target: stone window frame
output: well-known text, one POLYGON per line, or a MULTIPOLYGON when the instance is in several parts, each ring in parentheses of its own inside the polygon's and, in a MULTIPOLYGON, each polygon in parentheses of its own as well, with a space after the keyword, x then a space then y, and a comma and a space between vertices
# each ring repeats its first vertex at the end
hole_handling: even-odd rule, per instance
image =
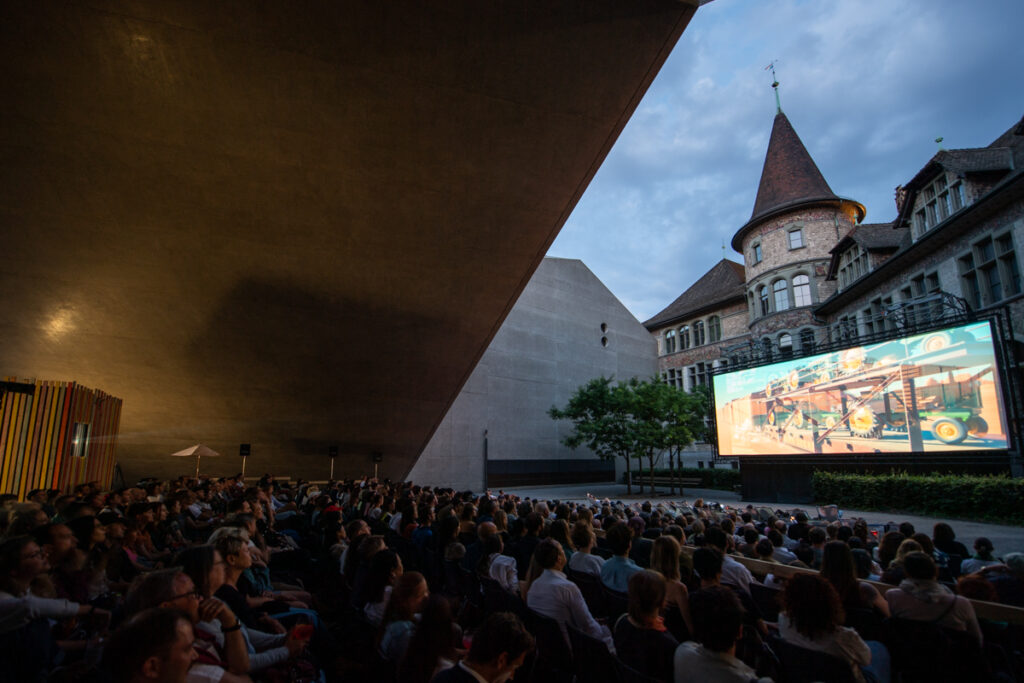
POLYGON ((707 335, 707 343, 714 343, 722 340, 722 336, 721 316, 716 315, 712 315, 708 317, 706 325, 707 335))
POLYGON ((950 173, 944 170, 933 178, 931 182, 920 189, 916 196, 914 215, 911 222, 912 236, 915 241, 951 216, 958 212, 969 204, 962 175, 950 173))
POLYGON ((991 230, 971 240, 970 248, 955 259, 963 297, 973 309, 978 310, 995 305, 1024 293, 1024 287, 1012 227, 1007 227, 1000 230, 991 230), (991 247, 989 252, 984 249, 986 243, 991 247))
POLYGON ((675 329, 669 329, 665 331, 663 336, 664 340, 664 355, 672 354, 676 352, 676 339, 677 333, 675 329))
POLYGON ((772 312, 780 312, 792 309, 792 303, 790 283, 788 279, 784 277, 780 277, 771 281, 772 302, 772 312), (780 306, 781 301, 785 303, 785 306, 780 306), (781 283, 782 287, 778 287, 781 283))
POLYGON ((807 272, 795 272, 790 279, 790 288, 792 295, 792 308, 799 308, 814 305, 813 289, 811 286, 812 278, 807 272), (799 304, 797 293, 797 287, 806 287, 806 293, 807 303, 799 304), (798 285, 796 280, 801 277, 806 278, 807 281, 798 285))
POLYGON ((794 338, 791 332, 787 330, 782 330, 777 334, 775 342, 776 347, 779 351, 780 357, 784 359, 792 358, 794 351, 794 338), (784 344, 784 338, 787 343, 784 344))
POLYGON ((696 348, 704 345, 707 343, 706 338, 706 326, 703 319, 694 321, 691 328, 692 332, 692 337, 693 347, 696 348))
POLYGON ((786 237, 788 251, 794 251, 808 247, 803 230, 803 224, 788 227, 786 237), (799 244, 795 246, 793 244, 793 235, 798 234, 799 244))
POLYGON ((751 261, 751 265, 757 265, 763 261, 763 249, 760 240, 753 242, 751 249, 750 257, 751 261))
POLYGON ((801 353, 806 355, 813 353, 817 345, 815 337, 815 329, 811 327, 806 327, 800 329, 796 338, 799 340, 799 346, 801 353))
MULTIPOLYGON (((938 269, 918 271, 908 278, 906 286, 900 288, 900 301, 908 301, 931 294, 942 292, 940 275, 938 269)), ((912 325, 918 322, 924 322, 932 314, 941 315, 941 303, 933 303, 908 306, 904 309, 904 317, 908 324, 912 325)))
POLYGON ((844 289, 870 271, 870 265, 868 253, 859 243, 854 242, 854 246, 844 251, 840 256, 838 272, 838 280, 840 289, 844 289))
POLYGON ((690 348, 690 326, 687 324, 679 326, 678 331, 679 347, 680 351, 687 350, 690 348))
POLYGON ((758 298, 760 305, 760 315, 757 317, 765 317, 771 313, 771 292, 767 284, 761 284, 758 288, 758 298))

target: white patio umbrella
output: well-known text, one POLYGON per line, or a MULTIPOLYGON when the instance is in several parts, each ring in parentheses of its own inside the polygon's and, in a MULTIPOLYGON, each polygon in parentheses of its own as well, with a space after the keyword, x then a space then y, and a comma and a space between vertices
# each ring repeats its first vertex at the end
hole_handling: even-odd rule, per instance
POLYGON ((173 457, 187 457, 196 456, 196 479, 199 479, 199 469, 201 457, 220 457, 219 453, 202 444, 197 444, 170 455, 173 457))

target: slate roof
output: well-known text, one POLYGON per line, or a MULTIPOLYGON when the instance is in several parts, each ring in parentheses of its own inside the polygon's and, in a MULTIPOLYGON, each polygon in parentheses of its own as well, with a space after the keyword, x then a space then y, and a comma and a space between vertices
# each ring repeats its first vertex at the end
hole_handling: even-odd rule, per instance
POLYGON ((941 150, 904 186, 909 190, 916 190, 931 181, 939 171, 940 167, 952 172, 969 173, 1009 170, 1013 168, 1013 159, 1012 150, 1008 147, 988 147, 980 148, 941 150))
POLYGON ((839 261, 842 254, 855 242, 869 252, 891 253, 907 247, 911 242, 910 230, 906 228, 894 228, 894 223, 888 223, 863 224, 856 226, 845 235, 830 251, 831 257, 827 275, 827 279, 834 279, 838 271, 839 261))
POLYGON ((782 206, 814 199, 837 199, 784 113, 780 112, 775 117, 751 219, 754 220, 782 206))
POLYGON ((893 223, 884 223, 862 224, 855 227, 830 251, 837 254, 845 249, 842 245, 847 242, 847 238, 859 244, 868 251, 894 251, 902 245, 908 234, 904 229, 894 229, 893 223))
MULTIPOLYGON (((739 252, 742 248, 742 234, 750 227, 761 220, 784 210, 822 201, 841 201, 840 197, 833 192, 784 113, 780 111, 775 117, 753 210, 750 220, 733 237, 731 246, 739 252)), ((865 213, 862 206, 859 213, 865 213)))
POLYGON ((709 309, 735 299, 743 300, 746 277, 744 265, 723 258, 666 308, 645 322, 644 326, 650 330, 676 320, 680 320, 704 310, 709 309))

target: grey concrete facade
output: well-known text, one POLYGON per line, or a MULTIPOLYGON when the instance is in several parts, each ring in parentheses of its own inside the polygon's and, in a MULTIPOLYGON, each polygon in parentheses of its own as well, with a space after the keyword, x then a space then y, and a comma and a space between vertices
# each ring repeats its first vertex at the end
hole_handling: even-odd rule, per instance
POLYGON ((489 460, 592 459, 595 455, 585 448, 571 450, 560 442, 569 432, 568 423, 553 421, 546 413, 552 405, 564 405, 577 387, 598 376, 613 376, 618 380, 652 377, 657 371, 657 343, 649 333, 588 268, 579 260, 544 258, 407 478, 418 483, 475 489, 482 488, 485 476, 484 439, 489 460))

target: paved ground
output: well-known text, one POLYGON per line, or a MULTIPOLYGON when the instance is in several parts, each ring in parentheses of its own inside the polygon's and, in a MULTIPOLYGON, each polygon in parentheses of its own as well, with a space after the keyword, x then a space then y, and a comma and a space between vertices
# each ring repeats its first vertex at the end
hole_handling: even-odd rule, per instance
MULTIPOLYGON (((777 509, 801 508, 813 513, 813 507, 799 504, 771 503, 743 500, 739 493, 706 489, 686 489, 686 495, 670 497, 667 492, 652 498, 649 494, 626 496, 626 485, 609 483, 556 486, 513 488, 505 491, 522 497, 529 496, 534 498, 584 501, 589 493, 597 497, 626 502, 681 500, 692 501, 697 498, 702 498, 706 501, 716 501, 729 506, 743 507, 749 504, 777 509)), ((916 529, 930 534, 935 523, 941 521, 949 522, 957 534, 957 539, 970 549, 975 538, 982 536, 989 538, 995 546, 997 555, 1013 552, 1024 552, 1024 527, 1018 527, 960 520, 939 519, 915 515, 849 510, 843 509, 844 520, 862 516, 869 524, 880 524, 892 521, 899 522, 910 521, 916 529)))

